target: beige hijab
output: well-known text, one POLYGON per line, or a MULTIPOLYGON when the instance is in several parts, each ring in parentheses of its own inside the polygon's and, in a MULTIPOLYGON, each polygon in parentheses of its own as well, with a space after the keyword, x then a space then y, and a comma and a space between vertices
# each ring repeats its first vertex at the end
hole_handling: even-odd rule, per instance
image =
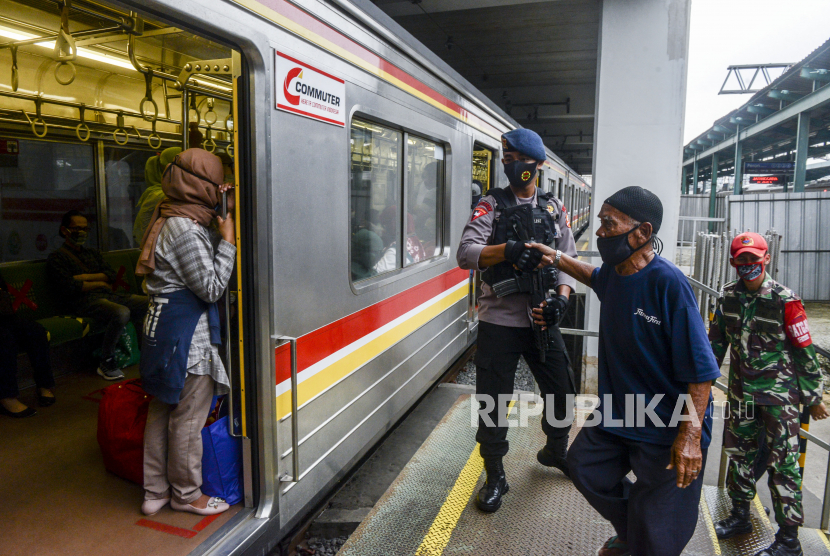
POLYGON ((162 176, 162 189, 167 198, 156 207, 142 240, 142 251, 136 269, 136 274, 140 276, 151 274, 155 269, 155 248, 158 237, 167 218, 174 217, 185 217, 196 221, 203 226, 209 226, 217 214, 214 207, 222 200, 218 188, 223 179, 223 169, 221 161, 218 157, 202 149, 192 148, 179 153, 162 176))

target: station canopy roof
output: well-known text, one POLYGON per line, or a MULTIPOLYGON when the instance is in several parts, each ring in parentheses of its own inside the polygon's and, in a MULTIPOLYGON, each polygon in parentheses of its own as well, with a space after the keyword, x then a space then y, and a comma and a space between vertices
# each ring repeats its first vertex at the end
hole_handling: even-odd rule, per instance
MULTIPOLYGON (((798 112, 807 110, 810 114, 810 136, 808 144, 808 157, 821 158, 830 154, 830 88, 826 87, 830 80, 830 39, 799 62, 794 64, 768 85, 754 94, 741 106, 715 121, 712 127, 684 146, 684 166, 691 165, 697 152, 700 179, 710 179, 711 155, 719 151, 719 173, 731 174, 734 168, 735 136, 738 127, 750 135, 742 141, 742 161, 792 161, 796 147, 798 112)), ((808 158, 807 181, 830 175, 830 165, 822 162, 811 164, 808 158)))
POLYGON ((373 15, 383 16, 370 8, 374 5, 391 18, 376 17, 391 30, 397 29, 402 40, 414 46, 414 38, 479 90, 520 125, 537 131, 550 149, 579 174, 592 174, 592 165, 599 26, 601 3, 594 0, 370 0, 356 0, 356 4, 373 15))

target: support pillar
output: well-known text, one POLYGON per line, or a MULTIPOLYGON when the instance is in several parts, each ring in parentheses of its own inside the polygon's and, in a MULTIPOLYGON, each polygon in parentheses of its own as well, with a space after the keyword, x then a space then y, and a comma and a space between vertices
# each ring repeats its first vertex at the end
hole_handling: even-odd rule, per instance
POLYGON ((698 166, 697 151, 694 157, 693 167, 692 188, 692 194, 698 194, 698 185, 699 177, 698 166))
POLYGON ((740 140, 740 126, 738 126, 736 135, 735 156, 734 185, 733 194, 739 195, 743 195, 742 181, 743 183, 742 153, 742 144, 740 140))
MULTIPOLYGON (((717 191, 717 176, 719 160, 719 153, 715 152, 712 156, 712 161, 711 184, 710 191, 709 214, 709 218, 714 218, 716 213, 717 191)), ((714 222, 709 222, 708 229, 711 234, 714 230, 714 222)))
POLYGON ((811 116, 809 112, 801 112, 798 116, 795 165, 793 184, 793 192, 803 192, 806 176, 806 163, 808 156, 808 148, 811 116))
MULTIPOLYGON (((662 200, 664 215, 659 235, 664 243, 663 257, 674 262, 680 202, 680 192, 676 185, 681 174, 691 0, 608 0, 602 2, 595 118, 595 134, 592 223, 596 222, 596 216, 604 199, 626 186, 636 184, 652 191, 662 200)), ((586 340, 584 387, 586 393, 597 393, 597 338, 590 337, 586 340)), ((589 291, 587 301, 586 329, 596 331, 599 327, 599 300, 589 291)), ((595 235, 591 234, 590 250, 595 250, 595 235)), ((599 257, 589 260, 593 265, 601 265, 599 257)))

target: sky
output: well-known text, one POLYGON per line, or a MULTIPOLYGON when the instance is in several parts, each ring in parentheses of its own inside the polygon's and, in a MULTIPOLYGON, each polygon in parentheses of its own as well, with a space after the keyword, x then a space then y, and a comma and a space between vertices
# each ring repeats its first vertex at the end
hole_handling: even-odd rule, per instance
POLYGON ((748 101, 751 95, 718 95, 729 65, 765 63, 796 63, 830 38, 830 0, 692 0, 689 58, 684 135, 684 144, 708 129, 715 120, 748 101))

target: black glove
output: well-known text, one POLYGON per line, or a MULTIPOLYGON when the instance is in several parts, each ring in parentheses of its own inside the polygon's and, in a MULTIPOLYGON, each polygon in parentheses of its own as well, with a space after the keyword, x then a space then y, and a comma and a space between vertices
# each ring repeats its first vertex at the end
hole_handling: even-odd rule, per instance
POLYGON ((524 242, 510 240, 506 243, 505 252, 505 256, 506 260, 514 264, 520 271, 529 272, 535 270, 541 261, 543 256, 542 252, 536 249, 530 249, 526 248, 524 242))
POLYGON ((568 304, 568 298, 562 295, 558 295, 555 297, 546 298, 546 305, 542 310, 543 317, 548 327, 558 326, 565 314, 568 304))

